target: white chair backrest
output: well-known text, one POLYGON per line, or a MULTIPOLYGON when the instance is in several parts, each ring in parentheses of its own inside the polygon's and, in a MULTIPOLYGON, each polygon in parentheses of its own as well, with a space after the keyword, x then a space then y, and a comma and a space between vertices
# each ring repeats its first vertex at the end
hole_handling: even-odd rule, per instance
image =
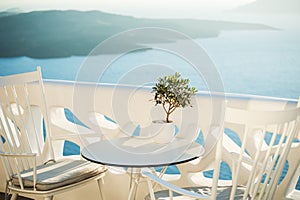
MULTIPOLYGON (((0 133, 1 137, 0 146, 0 151, 5 153, 18 154, 26 153, 27 154, 37 154, 37 163, 43 163, 50 159, 54 159, 52 149, 50 143, 50 134, 47 130, 44 138, 43 131, 43 122, 42 117, 43 117, 46 130, 48 129, 48 120, 43 85, 41 77, 41 70, 38 66, 37 71, 7 76, 0 77, 0 101, 1 105, 0 114, 0 133), (40 87, 31 87, 32 84, 38 84, 40 87)), ((21 171, 31 168, 33 166, 32 159, 28 158, 13 159, 5 157, 2 161, 4 162, 7 174, 9 176, 16 173, 16 170, 21 171)))
POLYGON ((255 199, 272 199, 278 183, 294 138, 296 138, 299 132, 300 108, 283 111, 254 111, 231 108, 227 108, 226 111, 225 122, 233 124, 242 125, 244 128, 240 153, 236 161, 236 169, 233 176, 233 189, 231 195, 231 199, 233 199, 236 189, 239 173, 242 168, 246 166, 250 167, 251 171, 246 186, 246 191, 244 195, 244 199, 247 199, 248 195, 255 199), (250 156, 252 160, 247 159, 245 158, 250 156), (256 148, 252 148, 254 144, 256 148))

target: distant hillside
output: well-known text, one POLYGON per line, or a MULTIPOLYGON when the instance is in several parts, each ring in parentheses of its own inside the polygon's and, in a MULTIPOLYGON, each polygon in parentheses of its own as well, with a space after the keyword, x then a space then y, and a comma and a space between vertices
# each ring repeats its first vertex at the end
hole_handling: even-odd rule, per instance
POLYGON ((252 13, 271 14, 299 14, 300 16, 300 0, 256 0, 256 1, 240 7, 234 10, 235 12, 252 13))
MULTIPOLYGON (((257 24, 202 20, 178 19, 144 19, 105 13, 98 11, 89 11, 85 12, 77 11, 37 11, 33 12, 10 15, 6 13, 0 13, 0 57, 11 57, 26 56, 38 58, 65 57, 76 55, 86 55, 97 45, 102 41, 115 34, 128 29, 144 27, 161 27, 174 29, 184 33, 194 38, 207 37, 216 37, 222 30, 243 30, 270 29, 272 28, 264 25, 257 24)), ((115 49, 107 51, 107 53, 114 53, 115 49)), ((160 42, 170 42, 164 39, 160 42)))

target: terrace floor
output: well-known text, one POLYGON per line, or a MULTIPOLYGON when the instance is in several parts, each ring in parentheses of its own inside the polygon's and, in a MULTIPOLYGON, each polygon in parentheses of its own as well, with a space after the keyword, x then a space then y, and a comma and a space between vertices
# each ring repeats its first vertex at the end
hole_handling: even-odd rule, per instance
MULTIPOLYGON (((23 196, 18 196, 17 200, 33 200, 31 198, 21 197, 23 196)), ((5 200, 5 194, 4 193, 0 193, 0 200, 5 200)), ((9 200, 11 196, 12 195, 9 195, 9 200)))

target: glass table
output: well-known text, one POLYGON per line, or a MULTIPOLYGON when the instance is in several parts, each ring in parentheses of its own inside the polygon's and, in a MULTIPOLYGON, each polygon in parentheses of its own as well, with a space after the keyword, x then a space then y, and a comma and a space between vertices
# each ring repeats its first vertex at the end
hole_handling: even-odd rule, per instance
POLYGON ((204 148, 199 143, 188 141, 182 138, 175 138, 169 143, 158 143, 150 139, 134 137, 123 137, 107 140, 103 140, 87 145, 81 152, 82 157, 92 162, 110 166, 124 167, 134 169, 130 171, 131 177, 131 185, 128 199, 135 198, 136 194, 137 185, 141 177, 141 173, 142 168, 163 167, 162 174, 163 174, 168 166, 175 165, 191 161, 202 156, 204 153, 204 148), (135 171, 136 176, 133 176, 133 171, 135 171))

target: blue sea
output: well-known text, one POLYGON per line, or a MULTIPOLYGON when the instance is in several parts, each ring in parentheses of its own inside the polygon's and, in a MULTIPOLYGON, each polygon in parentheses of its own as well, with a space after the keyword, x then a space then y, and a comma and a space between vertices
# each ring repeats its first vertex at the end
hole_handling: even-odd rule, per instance
MULTIPOLYGON (((291 30, 281 30, 239 31, 232 31, 222 32, 219 36, 214 38, 196 39, 195 41, 203 47, 215 64, 223 81, 225 92, 271 96, 278 97, 298 99, 300 95, 300 31, 295 29, 291 30)), ((7 58, 0 58, 0 75, 6 75, 35 70, 37 66, 42 66, 43 79, 76 80, 77 74, 86 61, 86 57, 76 56, 66 58, 36 59, 27 57, 7 58)), ((163 64, 172 65, 175 69, 180 71, 184 76, 188 76, 191 80, 191 84, 194 84, 199 90, 206 89, 205 84, 190 72, 186 63, 180 59, 172 57, 169 53, 154 50, 150 51, 137 52, 130 54, 114 63, 110 69, 106 71, 100 81, 103 82, 115 83, 124 77, 124 73, 131 71, 133 66, 137 66, 154 60, 163 64)), ((70 143, 66 143, 65 148, 65 154, 79 153, 79 148, 70 143)), ((226 164, 222 163, 223 168, 221 178, 224 179, 230 178, 230 170, 226 164)), ((149 74, 145 72, 144 77, 139 77, 141 80, 149 74)), ((177 170, 171 167, 171 173, 177 170)), ((300 189, 300 184, 298 180, 297 188, 300 189)), ((207 176, 212 174, 208 171, 207 176)), ((67 115, 72 115, 66 111, 67 115)))
MULTIPOLYGON (((297 99, 300 95, 300 80, 299 76, 300 72, 300 31, 269 30, 271 31, 235 31, 221 32, 220 37, 194 40, 203 47, 215 64, 221 76, 224 86, 226 92, 261 95, 297 99)), ((43 78, 48 79, 75 80, 78 72, 84 64, 86 57, 76 56, 71 57, 47 59, 35 59, 27 57, 7 58, 0 58, 0 75, 5 75, 35 70, 37 65, 42 67, 43 78)), ((206 89, 198 77, 194 77, 192 72, 190 73, 186 70, 189 66, 180 59, 164 52, 152 50, 154 51, 137 52, 120 59, 112 65, 111 69, 106 72, 100 81, 105 82, 118 82, 121 77, 135 66, 150 62, 170 65, 191 79, 191 84, 194 84, 199 89, 206 89)), ((149 74, 145 73, 145 77, 149 74)))

